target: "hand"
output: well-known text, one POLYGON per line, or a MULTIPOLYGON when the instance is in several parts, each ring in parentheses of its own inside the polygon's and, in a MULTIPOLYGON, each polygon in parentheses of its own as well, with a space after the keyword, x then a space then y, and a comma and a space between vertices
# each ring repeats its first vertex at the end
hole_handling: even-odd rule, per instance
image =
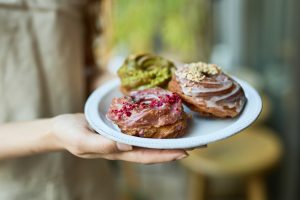
POLYGON ((187 157, 188 154, 183 150, 166 150, 150 149, 133 147, 129 145, 125 144, 117 143, 100 135, 95 133, 89 129, 88 124, 83 114, 67 114, 55 117, 52 122, 53 126, 52 132, 54 136, 56 143, 60 148, 65 149, 72 153, 74 155, 83 158, 103 158, 111 160, 121 160, 147 164, 156 163, 166 162, 170 161, 177 160, 187 157))

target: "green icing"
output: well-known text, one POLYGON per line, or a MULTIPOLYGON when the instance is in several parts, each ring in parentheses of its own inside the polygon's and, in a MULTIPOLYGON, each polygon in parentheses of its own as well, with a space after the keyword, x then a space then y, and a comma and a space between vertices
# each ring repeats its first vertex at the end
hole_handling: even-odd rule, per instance
POLYGON ((118 74, 121 80, 122 86, 128 89, 133 90, 137 90, 151 88, 158 86, 161 87, 166 87, 166 86, 172 75, 172 69, 174 68, 174 64, 170 61, 158 56, 149 54, 142 54, 138 55, 134 55, 130 56, 126 59, 124 63, 118 71, 118 74))

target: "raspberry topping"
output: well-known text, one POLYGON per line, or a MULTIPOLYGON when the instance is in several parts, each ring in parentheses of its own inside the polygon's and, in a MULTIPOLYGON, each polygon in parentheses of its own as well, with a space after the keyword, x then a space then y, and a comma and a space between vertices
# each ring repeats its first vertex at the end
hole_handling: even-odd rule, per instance
POLYGON ((149 109, 158 109, 163 106, 170 106, 181 101, 180 97, 175 93, 173 93, 165 91, 162 92, 152 91, 152 93, 150 88, 147 93, 140 93, 144 91, 140 91, 136 93, 131 96, 127 97, 125 101, 122 101, 121 108, 117 109, 111 109, 111 113, 113 113, 119 120, 123 118, 124 117, 129 117, 131 116, 133 112, 138 112, 142 110, 149 109))

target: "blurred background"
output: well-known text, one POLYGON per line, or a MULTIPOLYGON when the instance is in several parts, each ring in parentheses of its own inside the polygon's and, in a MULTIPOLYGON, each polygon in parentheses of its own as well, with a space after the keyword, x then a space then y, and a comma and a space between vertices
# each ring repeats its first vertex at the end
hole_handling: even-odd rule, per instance
POLYGON ((245 135, 252 135, 253 139, 246 136, 235 136, 232 140, 209 145, 207 149, 201 149, 191 153, 190 160, 166 165, 144 166, 129 164, 122 168, 124 173, 120 186, 129 199, 259 199, 270 199, 287 200, 300 198, 299 185, 300 153, 299 124, 299 78, 300 48, 299 1, 293 0, 166 0, 139 1, 134 0, 102 1, 102 16, 99 23, 103 25, 102 35, 95 40, 94 44, 98 66, 114 75, 126 56, 133 53, 146 52, 153 52, 167 57, 176 61, 187 62, 202 61, 215 63, 219 65, 227 72, 248 81, 259 91, 263 98, 264 107, 263 112, 258 121, 246 131, 245 135), (249 161, 243 172, 240 168, 245 159, 249 161), (215 171, 206 170, 207 161, 211 167, 216 167, 215 171), (230 165, 232 169, 230 173, 224 169, 230 165), (189 176, 198 177, 198 181, 189 176), (258 177, 253 182, 251 177, 258 177))
MULTIPOLYGON (((54 1, 20 0, 16 1, 0 0, 2 10, 21 13, 7 25, 8 29, 16 32, 18 26, 33 35, 34 41, 28 40, 30 45, 44 41, 35 53, 52 43, 44 38, 54 38, 58 27, 62 30, 55 44, 61 44, 65 52, 73 52, 72 47, 65 45, 64 41, 71 38, 85 53, 84 65, 88 82, 87 87, 90 91, 110 79, 115 78, 117 70, 129 54, 148 52, 158 54, 177 62, 192 62, 203 61, 217 64, 229 74, 236 76, 247 81, 259 91, 263 100, 263 110, 258 120, 242 133, 228 139, 189 152, 190 156, 182 161, 165 164, 145 165, 114 161, 110 163, 116 175, 118 200, 195 200, 206 199, 295 200, 300 199, 300 119, 299 93, 300 43, 300 0, 123 0, 90 0, 82 6, 84 0, 54 1), (22 25, 19 21, 25 9, 34 20, 22 25), (85 45, 81 47, 80 38, 84 35, 85 45), (35 32, 41 33, 42 37, 36 37, 35 32), (85 24, 83 32, 81 24, 85 24), (13 2, 18 2, 17 7, 13 2)), ((61 51, 40 51, 44 53, 35 57, 58 57, 61 51)), ((1 41, 9 47, 11 42, 4 37, 0 37, 1 41)), ((4 59, 6 50, 4 47, 0 59, 4 59)), ((1 12, 1 19, 5 19, 7 12, 1 12)), ((80 57, 78 51, 70 56, 80 57)), ((26 37, 16 38, 26 42, 26 37)))

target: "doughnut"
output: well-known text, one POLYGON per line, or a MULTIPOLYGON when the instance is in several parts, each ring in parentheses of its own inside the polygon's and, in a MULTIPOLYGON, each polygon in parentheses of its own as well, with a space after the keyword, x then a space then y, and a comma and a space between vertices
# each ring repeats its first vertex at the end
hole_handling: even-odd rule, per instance
POLYGON ((223 118, 232 118, 238 116, 243 109, 246 102, 246 98, 242 87, 234 80, 220 69, 217 65, 200 62, 196 63, 186 64, 178 68, 169 83, 168 88, 169 90, 178 94, 186 105, 192 110, 199 113, 200 115, 205 116, 223 118))
POLYGON ((185 133, 187 125, 187 116, 183 109, 181 98, 175 93, 156 87, 158 88, 152 88, 131 92, 130 96, 125 96, 118 98, 114 98, 107 112, 106 117, 120 128, 121 132, 128 135, 147 138, 174 138, 182 136, 185 133))
POLYGON ((166 88, 172 76, 172 71, 175 67, 173 63, 166 59, 159 56, 146 53, 148 54, 138 54, 129 56, 124 62, 122 66, 118 69, 118 75, 121 80, 121 87, 120 89, 123 94, 128 95, 131 91, 152 88, 157 87, 166 88))

